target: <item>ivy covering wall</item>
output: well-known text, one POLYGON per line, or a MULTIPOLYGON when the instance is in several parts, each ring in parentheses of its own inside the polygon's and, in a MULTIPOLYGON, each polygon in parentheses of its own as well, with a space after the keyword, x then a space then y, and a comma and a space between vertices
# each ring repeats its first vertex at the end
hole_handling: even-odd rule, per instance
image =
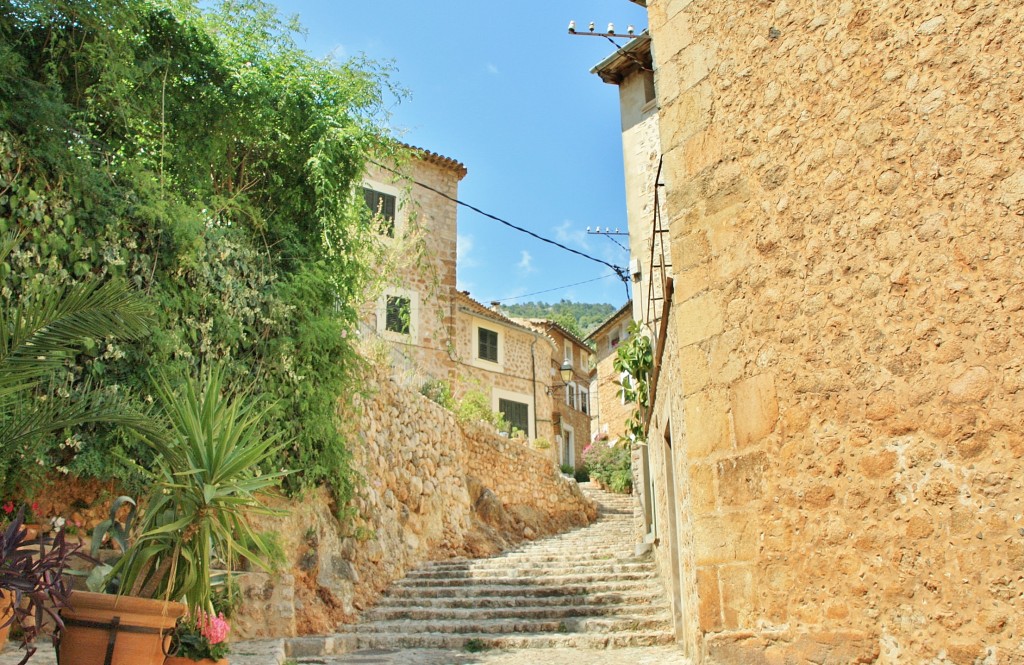
MULTIPOLYGON (((288 479, 290 491, 327 481, 343 501, 350 491, 349 455, 337 425, 337 399, 358 392, 358 360, 352 345, 360 296, 369 279, 368 256, 375 250, 361 198, 354 196, 367 155, 392 154, 382 127, 389 72, 370 61, 333 62, 311 58, 292 41, 297 27, 280 19, 271 7, 258 1, 229 1, 201 10, 192 1, 102 0, 13 0, 0 4, 0 230, 22 233, 20 244, 0 269, 0 300, 7 306, 62 283, 123 277, 149 297, 154 332, 144 340, 124 345, 103 339, 83 340, 83 353, 67 361, 63 375, 53 377, 49 392, 74 397, 89 386, 126 393, 145 406, 154 369, 184 375, 215 359, 227 363, 230 382, 255 386, 276 403, 270 425, 296 441, 274 464, 300 471, 288 479)), ((83 476, 132 482, 131 462, 148 463, 130 434, 99 426, 0 453, 3 495, 26 490, 38 473, 53 468, 83 476)))

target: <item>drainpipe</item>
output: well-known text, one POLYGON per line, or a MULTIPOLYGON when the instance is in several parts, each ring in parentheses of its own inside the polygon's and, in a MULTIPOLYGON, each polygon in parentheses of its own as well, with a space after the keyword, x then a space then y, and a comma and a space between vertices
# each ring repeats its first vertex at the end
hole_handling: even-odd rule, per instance
POLYGON ((535 347, 538 338, 535 334, 531 343, 531 370, 532 380, 534 427, 534 439, 539 435, 538 416, 537 386, 536 385, 536 368, 535 347))

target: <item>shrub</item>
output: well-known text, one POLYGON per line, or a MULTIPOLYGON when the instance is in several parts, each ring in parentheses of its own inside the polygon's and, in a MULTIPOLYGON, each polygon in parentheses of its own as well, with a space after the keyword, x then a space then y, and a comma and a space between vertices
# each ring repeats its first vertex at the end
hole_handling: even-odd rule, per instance
POLYGON ((562 464, 560 467, 561 474, 570 475, 574 474, 575 470, 574 466, 570 464, 562 464))
POLYGON ((631 457, 629 448, 625 446, 590 445, 585 448, 583 453, 584 465, 591 478, 599 482, 613 492, 622 493, 630 493, 632 489, 631 457))
POLYGON ((451 410, 455 405, 450 386, 447 381, 440 379, 429 379, 420 387, 420 393, 441 406, 447 409, 451 410))
POLYGON ((491 410, 488 396, 480 390, 468 390, 459 403, 455 413, 458 420, 462 422, 475 422, 481 420, 491 424, 500 432, 508 433, 512 429, 501 413, 491 410))
POLYGON ((551 445, 550 441, 545 438, 541 437, 534 440, 532 445, 535 449, 540 450, 545 450, 550 449, 551 445))
POLYGON ((587 482, 591 479, 588 472, 584 467, 575 471, 574 476, 575 480, 579 483, 587 482))

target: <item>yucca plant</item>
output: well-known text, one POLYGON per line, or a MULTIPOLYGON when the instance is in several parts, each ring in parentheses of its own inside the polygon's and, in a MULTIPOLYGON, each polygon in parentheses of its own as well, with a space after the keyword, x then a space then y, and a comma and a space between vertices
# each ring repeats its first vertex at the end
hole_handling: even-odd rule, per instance
POLYGON ((137 521, 137 537, 111 571, 109 579, 118 580, 121 593, 184 602, 190 609, 213 612, 211 582, 215 556, 229 568, 234 557, 242 557, 267 570, 273 546, 246 523, 245 514, 275 514, 261 500, 287 473, 283 471, 264 473, 260 471, 284 444, 278 434, 268 434, 262 424, 268 408, 259 398, 246 392, 232 393, 225 388, 222 368, 205 371, 199 379, 189 379, 176 390, 164 375, 155 380, 155 391, 168 423, 164 435, 143 437, 154 453, 151 492, 137 521))

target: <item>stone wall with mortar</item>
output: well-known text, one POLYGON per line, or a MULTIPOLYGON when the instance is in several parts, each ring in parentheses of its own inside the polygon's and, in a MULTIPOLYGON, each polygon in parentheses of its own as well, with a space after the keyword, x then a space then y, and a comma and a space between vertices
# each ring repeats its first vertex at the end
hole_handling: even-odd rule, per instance
POLYGON ((448 380, 452 364, 449 349, 453 342, 454 328, 452 297, 455 288, 457 219, 455 199, 458 194, 458 183, 466 172, 453 163, 439 163, 429 158, 412 157, 400 170, 409 177, 400 176, 371 164, 364 179, 364 185, 397 196, 397 206, 394 238, 380 236, 382 247, 379 261, 383 281, 371 291, 371 302, 365 303, 363 319, 366 328, 390 343, 394 367, 404 369, 406 384, 418 387, 427 379, 448 380), (388 295, 410 298, 412 310, 409 335, 384 330, 385 303, 388 295), (448 198, 417 185, 413 181, 419 182, 445 194, 448 198))
POLYGON ((353 448, 353 467, 363 478, 341 524, 325 490, 313 493, 299 501, 281 503, 289 512, 285 517, 259 520, 260 526, 280 533, 291 569, 277 579, 256 573, 243 578, 243 615, 235 620, 238 637, 251 637, 332 632, 338 622, 349 621, 371 604, 390 583, 424 561, 460 556, 482 556, 496 553, 509 544, 589 523, 596 517, 594 505, 583 496, 576 483, 560 476, 544 452, 531 449, 523 441, 504 438, 482 424, 461 425, 450 412, 412 390, 379 375, 375 392, 361 401, 360 412, 346 418, 357 426, 359 443, 353 448))
POLYGON ((675 280, 672 344, 678 354, 678 375, 665 377, 679 395, 671 414, 677 489, 685 495, 693 536, 692 597, 683 608, 697 635, 690 648, 696 658, 728 663, 835 662, 924 663, 1024 663, 1024 441, 1020 415, 1024 410, 1024 153, 1022 1, 961 0, 826 2, 814 0, 649 0, 675 280))
POLYGON ((524 328, 500 315, 490 316, 481 305, 470 303, 473 308, 458 305, 462 296, 456 298, 455 325, 456 337, 453 353, 455 364, 453 371, 453 395, 458 401, 470 390, 482 390, 491 400, 493 410, 498 411, 499 398, 511 399, 530 405, 530 438, 543 438, 555 444, 551 418, 552 408, 551 397, 545 392, 549 381, 548 373, 555 351, 551 339, 544 335, 524 328), (478 359, 477 327, 482 327, 499 333, 499 363, 478 359))

